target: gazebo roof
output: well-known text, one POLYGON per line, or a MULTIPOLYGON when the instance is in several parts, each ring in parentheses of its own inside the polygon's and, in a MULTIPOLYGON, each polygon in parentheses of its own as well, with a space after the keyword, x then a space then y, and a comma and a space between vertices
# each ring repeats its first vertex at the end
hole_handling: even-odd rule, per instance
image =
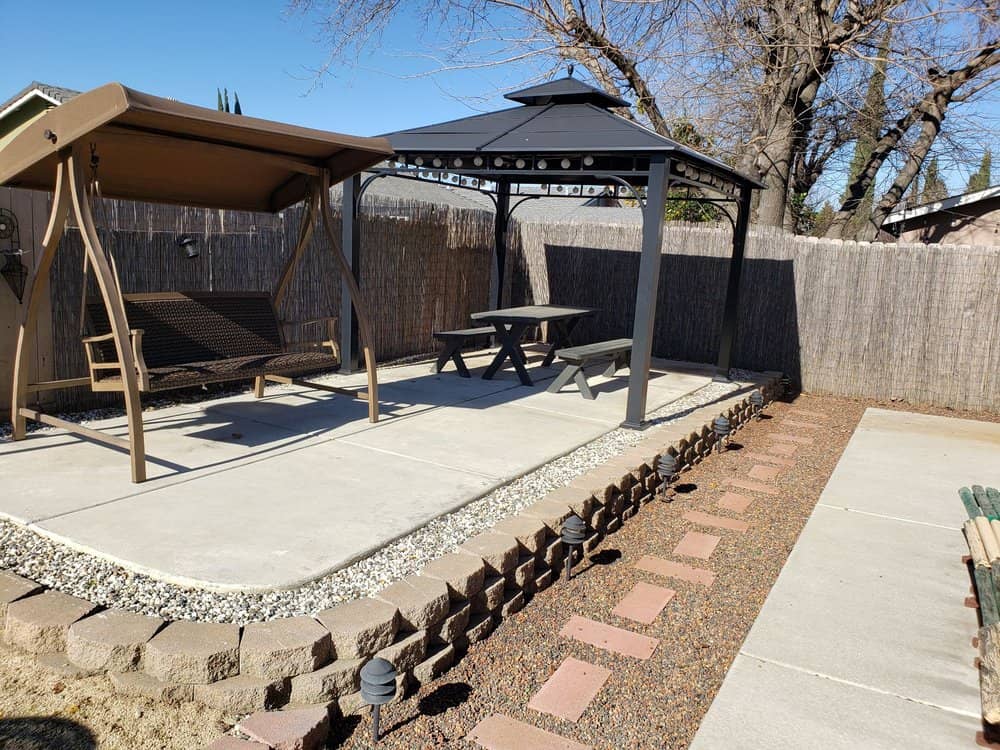
POLYGON ((609 174, 635 185, 645 185, 650 158, 661 156, 671 159, 671 180, 731 194, 743 186, 762 187, 759 183, 718 160, 698 152, 612 111, 629 103, 574 78, 567 77, 507 94, 506 98, 519 102, 521 106, 436 124, 386 134, 402 167, 445 170, 449 174, 489 180, 504 179, 518 183, 607 184, 609 174))
POLYGON ((99 159, 99 178, 103 196, 204 207, 273 212, 283 209, 309 195, 305 177, 327 169, 334 183, 381 161, 392 153, 391 145, 383 139, 350 136, 217 111, 146 94, 113 82, 79 95, 39 116, 0 150, 0 185, 53 190, 59 152, 78 143, 89 149, 92 144, 99 159))

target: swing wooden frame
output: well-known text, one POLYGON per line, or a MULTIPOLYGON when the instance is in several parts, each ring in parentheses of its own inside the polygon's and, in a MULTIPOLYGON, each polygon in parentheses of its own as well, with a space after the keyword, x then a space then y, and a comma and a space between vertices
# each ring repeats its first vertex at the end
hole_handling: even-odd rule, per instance
POLYGON ((132 482, 146 481, 146 456, 140 393, 149 386, 141 365, 141 333, 129 329, 125 302, 113 263, 103 249, 94 220, 84 167, 88 164, 88 148, 94 139, 124 144, 126 153, 101 191, 106 196, 204 207, 277 211, 303 199, 306 202, 296 244, 286 260, 272 297, 275 310, 278 310, 317 226, 320 225, 357 319, 367 373, 367 389, 344 389, 272 373, 254 378, 254 395, 262 397, 265 380, 297 383, 367 401, 369 421, 377 422, 379 407, 373 331, 369 314, 350 266, 335 238, 328 194, 335 177, 339 181, 385 159, 394 152, 384 139, 358 138, 212 111, 136 92, 113 83, 82 95, 38 118, 4 148, 0 159, 0 184, 53 190, 52 206, 35 270, 23 303, 13 373, 12 418, 14 440, 25 439, 27 419, 47 424, 129 453, 132 482), (105 389, 123 392, 128 427, 128 439, 111 435, 45 413, 29 405, 29 397, 47 391, 86 386, 101 390, 92 377, 30 382, 29 363, 34 358, 36 324, 59 243, 72 215, 83 239, 85 256, 92 270, 112 330, 103 337, 114 342, 117 362, 103 366, 119 370, 121 383, 105 389), (182 155, 204 172, 187 180, 170 170, 173 157, 182 155), (247 166, 247 173, 220 174, 234 165, 247 166), (141 170, 141 155, 146 154, 150 174, 132 174, 141 170), (138 170, 125 163, 141 154, 138 170))

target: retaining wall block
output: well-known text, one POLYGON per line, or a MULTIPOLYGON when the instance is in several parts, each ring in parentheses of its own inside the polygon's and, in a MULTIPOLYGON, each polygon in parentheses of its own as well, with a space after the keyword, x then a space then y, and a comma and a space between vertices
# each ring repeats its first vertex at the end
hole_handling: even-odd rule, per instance
POLYGON ((311 617, 299 616, 252 623, 245 626, 240 646, 240 673, 262 678, 274 680, 314 671, 331 660, 333 651, 331 633, 311 617))
POLYGON ((470 601, 473 614, 480 614, 490 612, 498 608, 502 602, 503 592, 505 584, 505 579, 501 576, 492 576, 486 580, 483 590, 474 596, 470 601))
MULTIPOLYGON (((544 498, 530 505, 521 511, 521 515, 532 518, 536 518, 544 522, 552 534, 558 535, 563 521, 570 516, 573 512, 568 503, 558 499, 550 494, 544 498)), ((589 490, 582 490, 588 493, 589 490)))
POLYGON ((511 535, 488 531, 474 536, 459 546, 458 551, 476 556, 482 559, 486 565, 487 574, 493 576, 502 576, 511 570, 517 563, 519 547, 517 539, 511 535))
POLYGON ((97 613, 73 623, 68 630, 66 641, 67 658, 75 664, 87 670, 125 672, 138 669, 146 644, 165 624, 160 618, 146 616, 126 610, 114 609, 97 613))
POLYGON ((403 672, 411 669, 426 658, 427 647, 429 640, 429 632, 423 629, 417 631, 398 634, 396 642, 377 652, 375 656, 387 660, 396 668, 397 672, 403 672))
POLYGON ((534 555, 543 545, 548 534, 548 526, 540 519, 520 514, 503 519, 494 525, 493 530, 497 532, 511 535, 519 542, 521 554, 529 554, 534 555))
POLYGON ((523 589, 534 579, 535 557, 525 554, 520 557, 518 563, 513 570, 508 573, 505 577, 506 586, 509 588, 516 588, 523 589))
POLYGON ((56 591, 50 590, 11 602, 7 607, 5 622, 5 641, 34 654, 65 651, 68 631, 72 624, 96 610, 98 606, 88 601, 56 591))
POLYGON ((456 552, 447 554, 428 563, 419 575, 429 578, 441 580, 446 584, 451 600, 467 600, 482 590, 486 572, 485 562, 479 556, 456 552))
POLYGON ((468 601, 454 602, 448 616, 438 625, 431 629, 431 636, 447 643, 451 643, 462 634, 467 627, 472 610, 472 604, 468 601))
POLYGON ((240 674, 210 684, 193 686, 193 699, 211 707, 217 708, 231 714, 239 715, 271 708, 278 704, 287 690, 285 680, 271 680, 240 674))
POLYGON ((499 613, 501 618, 506 618, 522 609, 525 605, 526 599, 523 591, 519 589, 507 589, 504 594, 504 598, 499 613))
POLYGON ((328 664, 315 671, 292 677, 290 683, 290 697, 292 702, 308 704, 327 701, 356 692, 360 689, 360 670, 368 659, 339 659, 328 664))
POLYGON ((239 627, 232 624, 178 621, 168 624, 145 645, 144 670, 153 677, 167 683, 206 684, 218 681, 237 674, 239 669, 239 627))
POLYGON ((450 597, 447 585, 444 581, 434 578, 417 575, 412 575, 392 584, 376 594, 376 598, 396 607, 399 611, 401 626, 409 630, 419 630, 428 628, 438 624, 447 616, 450 606, 450 597))
POLYGON ((369 656, 392 643, 400 627, 400 615, 396 607, 383 601, 370 598, 363 598, 342 604, 320 613, 316 616, 320 623, 330 631, 333 645, 334 656, 338 659, 351 659, 369 656))
POLYGON ((36 582, 6 570, 0 570, 0 627, 2 627, 8 606, 11 602, 42 592, 43 587, 36 582))
POLYGON ((144 672, 132 672, 120 673, 110 672, 109 677, 111 682, 116 691, 123 695, 135 697, 143 697, 157 702, 176 703, 187 702, 193 700, 194 692, 194 686, 190 684, 180 684, 162 681, 144 672))
POLYGON ((454 663, 456 659, 456 649, 451 643, 437 642, 429 646, 427 657, 412 670, 413 679, 419 686, 431 682, 449 669, 454 663))

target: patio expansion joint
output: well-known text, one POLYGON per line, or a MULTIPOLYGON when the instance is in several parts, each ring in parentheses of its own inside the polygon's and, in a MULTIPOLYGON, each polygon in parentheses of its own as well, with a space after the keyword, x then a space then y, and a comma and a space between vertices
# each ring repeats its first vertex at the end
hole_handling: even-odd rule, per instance
POLYGON ((351 435, 340 438, 334 438, 329 442, 337 442, 382 454, 410 460, 416 462, 487 479, 498 482, 506 481, 504 477, 476 471, 466 468, 417 457, 412 455, 351 441, 351 435))
POLYGON ((946 530, 961 533, 961 527, 956 527, 940 524, 895 516, 856 509, 845 506, 831 505, 833 504, 819 502, 815 506, 829 509, 852 513, 910 524, 946 530))
POLYGON ((831 681, 843 685, 910 702, 944 711, 953 714, 969 718, 982 719, 981 713, 972 712, 961 709, 943 705, 898 693, 873 686, 824 673, 792 664, 756 655, 740 649, 739 655, 756 661, 810 676, 831 681))

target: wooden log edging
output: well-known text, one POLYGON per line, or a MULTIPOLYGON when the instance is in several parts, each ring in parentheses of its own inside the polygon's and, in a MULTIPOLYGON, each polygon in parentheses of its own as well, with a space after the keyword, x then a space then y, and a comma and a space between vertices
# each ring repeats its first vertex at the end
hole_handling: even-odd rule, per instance
MULTIPOLYGON (((71 677, 108 673, 116 691, 170 701, 195 700, 239 715, 286 705, 324 704, 333 720, 365 710, 359 691, 360 667, 375 655, 394 663, 399 674, 399 698, 442 675, 476 642, 487 637, 502 621, 559 578, 565 558, 559 533, 562 521, 574 512, 588 524, 584 551, 591 552, 653 499, 660 481, 655 472, 656 460, 667 452, 677 457, 679 471, 687 470, 712 454, 717 441, 710 424, 721 413, 728 418, 734 433, 754 418, 747 391, 712 408, 703 406, 678 422, 651 428, 642 442, 462 544, 458 549, 429 563, 420 573, 400 580, 373 596, 340 605, 311 617, 293 617, 243 625, 180 621, 168 622, 117 609, 107 609, 44 587, 9 571, 0 570, 0 617, 5 641, 36 655, 42 665, 71 677), (676 438, 678 426, 690 429, 684 437, 676 438)), ((768 404, 781 392, 778 373, 768 373, 769 379, 758 385, 768 404)))

